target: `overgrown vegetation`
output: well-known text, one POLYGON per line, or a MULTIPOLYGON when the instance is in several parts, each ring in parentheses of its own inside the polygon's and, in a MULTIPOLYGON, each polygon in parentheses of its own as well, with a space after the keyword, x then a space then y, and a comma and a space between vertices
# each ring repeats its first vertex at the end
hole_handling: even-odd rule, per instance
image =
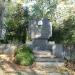
POLYGON ((54 12, 56 8, 57 4, 57 0, 36 0, 36 4, 34 4, 34 6, 32 8, 32 17, 35 18, 40 19, 45 18, 49 18, 51 21, 54 16, 54 12))
POLYGON ((64 20, 63 25, 64 23, 63 34, 64 42, 70 44, 74 44, 75 42, 75 16, 73 15, 71 16, 66 20, 64 20))
MULTIPOLYGON (((28 35, 27 34, 28 28, 29 23, 30 19, 34 19, 49 18, 53 25, 52 37, 48 40, 51 41, 51 40, 56 42, 57 43, 64 43, 68 45, 69 44, 75 44, 75 14, 74 16, 75 12, 75 11, 73 7, 75 7, 75 6, 70 6, 74 3, 68 0, 36 0, 36 5, 35 3, 33 7, 32 5, 31 13, 30 11, 31 15, 30 17, 28 8, 24 8, 24 10, 22 4, 16 2, 12 2, 12 0, 0 0, 0 34, 2 33, 1 28, 4 26, 6 29, 6 34, 4 39, 0 39, 0 42, 3 43, 9 43, 9 41, 13 42, 14 41, 18 41, 18 43, 21 42, 21 43, 25 43, 27 39, 26 40, 27 36, 30 37, 28 39, 28 40, 32 40, 30 36, 28 35), (4 20, 3 18, 4 16, 4 20), (59 20, 59 24, 58 22, 59 20), (4 25, 3 23, 4 21, 4 25), (60 3, 57 3, 58 2, 60 3), (58 7, 59 6, 61 7, 58 7)), ((33 63, 33 54, 31 49, 25 45, 23 46, 16 51, 15 62, 19 64, 25 65, 29 65, 33 63)), ((75 52, 71 52, 71 53, 72 60, 70 61, 75 60, 75 52)), ((24 1, 25 0, 19 0, 21 2, 24 2, 24 1)), ((30 1, 28 0, 25 1, 26 2, 30 1)), ((15 0, 17 1, 19 1, 17 0, 15 0)))
POLYGON ((16 7, 13 8, 15 9, 13 13, 13 10, 11 14, 10 12, 10 16, 8 13, 8 17, 6 17, 7 20, 5 22, 6 28, 7 32, 6 30, 6 34, 5 38, 7 42, 9 41, 13 42, 11 41, 15 40, 13 41, 18 40, 20 42, 25 43, 26 41, 27 34, 27 30, 29 22, 29 17, 28 10, 26 7, 24 10, 21 4, 17 4, 16 7))
POLYGON ((33 54, 32 49, 25 45, 22 46, 22 47, 17 50, 16 51, 15 61, 17 64, 24 65, 29 65, 33 64, 34 59, 34 55, 33 54))
MULTIPOLYGON (((53 34, 51 38, 49 40, 55 41, 57 43, 70 44, 74 44, 75 42, 75 16, 73 15, 69 15, 71 16, 67 19, 63 21, 63 28, 62 26, 58 26, 58 27, 53 26, 53 34)), ((56 22, 55 24, 57 25, 56 22)))

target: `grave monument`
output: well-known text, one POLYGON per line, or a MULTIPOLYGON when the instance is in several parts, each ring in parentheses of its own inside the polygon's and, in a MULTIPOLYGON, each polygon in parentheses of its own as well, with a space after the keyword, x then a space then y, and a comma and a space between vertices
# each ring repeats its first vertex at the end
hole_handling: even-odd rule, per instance
POLYGON ((32 46, 33 50, 48 50, 48 40, 52 35, 52 26, 51 22, 48 22, 50 21, 46 18, 45 18, 41 20, 36 20, 38 19, 34 20, 31 21, 30 32, 32 40, 32 46))

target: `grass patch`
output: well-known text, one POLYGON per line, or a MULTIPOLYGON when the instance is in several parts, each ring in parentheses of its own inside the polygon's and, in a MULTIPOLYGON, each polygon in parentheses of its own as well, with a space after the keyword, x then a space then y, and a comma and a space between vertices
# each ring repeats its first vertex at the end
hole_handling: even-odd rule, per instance
POLYGON ((32 49, 25 45, 24 44, 21 48, 17 49, 15 58, 15 62, 18 64, 23 65, 29 65, 33 64, 34 59, 34 55, 33 54, 32 49))

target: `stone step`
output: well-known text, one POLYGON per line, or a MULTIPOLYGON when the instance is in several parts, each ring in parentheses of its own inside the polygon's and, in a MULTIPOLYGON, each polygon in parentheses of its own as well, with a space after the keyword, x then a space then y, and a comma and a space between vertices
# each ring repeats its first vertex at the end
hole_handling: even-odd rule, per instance
POLYGON ((50 54, 35 54, 33 55, 37 58, 43 58, 41 57, 48 58, 55 58, 55 56, 50 54))
POLYGON ((4 75, 37 75, 33 72, 34 73, 24 72, 18 71, 20 72, 17 72, 13 73, 15 72, 11 73, 11 72, 3 74, 4 75))
POLYGON ((32 73, 26 72, 20 72, 14 73, 10 73, 0 74, 3 75, 70 75, 67 71, 62 73, 60 72, 55 72, 43 73, 45 72, 42 73, 38 71, 36 71, 32 73))
MULTIPOLYGON (((50 75, 50 74, 57 75, 52 73, 57 73, 57 72, 60 72, 61 73, 61 67, 64 67, 64 62, 36 62, 35 66, 36 66, 36 68, 34 68, 34 71, 39 73, 39 72, 43 72, 44 73, 44 75, 50 75), (44 72, 46 72, 44 73, 44 72), (46 73, 46 74, 45 73, 46 73)), ((63 75, 65 75, 64 73, 63 75)), ((62 71, 63 72, 64 70, 62 71)), ((42 75, 43 75, 43 74, 42 75)))
POLYGON ((37 62, 64 62, 64 59, 59 58, 55 58, 45 57, 36 57, 35 60, 37 62))
POLYGON ((55 67, 59 67, 64 66, 64 59, 56 58, 47 58, 49 57, 45 58, 44 57, 42 58, 36 58, 35 61, 36 65, 41 66, 43 66, 50 67, 48 66, 52 67, 50 66, 55 67))
POLYGON ((67 72, 63 72, 63 73, 58 72, 54 72, 52 73, 48 73, 48 75, 71 75, 67 72))
POLYGON ((33 53, 42 54, 46 54, 51 52, 48 50, 33 50, 33 53))
POLYGON ((41 51, 34 50, 33 52, 35 57, 47 57, 54 58, 56 56, 52 55, 52 53, 51 52, 47 50, 48 51, 44 51, 40 50, 41 51))
POLYGON ((64 62, 35 62, 37 66, 40 66, 44 68, 51 68, 54 67, 52 68, 59 67, 63 67, 64 66, 64 62))

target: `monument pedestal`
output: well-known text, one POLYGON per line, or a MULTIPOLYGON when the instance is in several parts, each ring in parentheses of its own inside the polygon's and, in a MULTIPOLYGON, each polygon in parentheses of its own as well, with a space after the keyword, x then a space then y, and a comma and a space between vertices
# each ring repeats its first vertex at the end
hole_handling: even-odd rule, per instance
POLYGON ((32 46, 33 50, 49 50, 49 49, 48 46, 49 48, 48 41, 49 37, 53 36, 52 35, 52 26, 51 22, 48 22, 50 21, 46 18, 44 18, 40 20, 32 20, 30 30, 32 41, 32 46))
POLYGON ((48 39, 42 38, 36 38, 38 39, 34 39, 32 43, 33 47, 33 50, 48 50, 48 39))

